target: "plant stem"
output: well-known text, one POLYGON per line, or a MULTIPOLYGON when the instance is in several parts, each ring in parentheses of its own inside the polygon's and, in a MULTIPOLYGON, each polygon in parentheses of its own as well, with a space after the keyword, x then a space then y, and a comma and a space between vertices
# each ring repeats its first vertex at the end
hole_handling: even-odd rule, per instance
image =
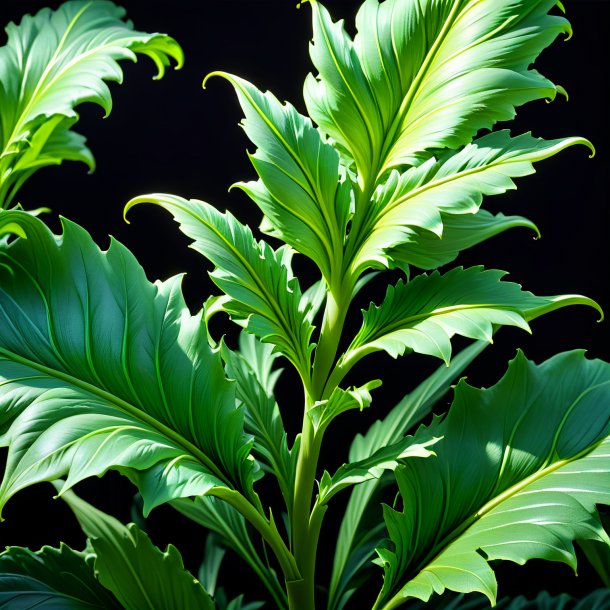
POLYGON ((264 516, 260 514, 252 504, 243 496, 239 492, 225 488, 215 488, 209 494, 219 498, 230 504, 243 515, 252 526, 256 528, 270 546, 278 560, 286 581, 298 581, 301 577, 295 559, 289 551, 274 524, 269 522, 264 516))

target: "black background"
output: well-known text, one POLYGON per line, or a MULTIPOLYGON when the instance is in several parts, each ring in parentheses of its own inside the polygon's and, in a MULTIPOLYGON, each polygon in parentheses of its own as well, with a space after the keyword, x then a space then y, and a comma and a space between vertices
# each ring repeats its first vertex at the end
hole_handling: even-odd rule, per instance
MULTIPOLYGON (((104 248, 111 233, 133 250, 152 280, 186 271, 185 292, 193 310, 214 290, 205 273, 210 267, 192 251, 168 215, 149 206, 132 211, 129 226, 122 221, 122 207, 131 197, 148 192, 165 192, 203 199, 233 212, 240 220, 258 226, 258 209, 239 191, 226 191, 233 182, 255 177, 245 152, 254 149, 237 125, 242 116, 230 86, 217 78, 202 92, 201 80, 212 69, 233 72, 291 102, 303 113, 302 82, 309 70, 310 11, 306 4, 298 11, 293 0, 123 1, 138 30, 167 32, 185 48, 186 66, 156 83, 152 65, 144 58, 136 65, 124 64, 124 85, 112 87, 115 109, 104 121, 98 107, 83 105, 77 130, 86 135, 99 165, 90 177, 82 165, 70 164, 41 171, 22 190, 19 198, 25 207, 50 206, 55 213, 46 220, 58 231, 57 214, 65 215, 86 227, 104 248)), ((515 230, 463 254, 456 264, 480 264, 509 271, 512 279, 537 294, 581 293, 593 298, 610 311, 609 265, 610 261, 608 174, 610 170, 609 116, 610 3, 603 0, 565 1, 575 34, 569 42, 557 41, 535 64, 542 73, 568 90, 570 101, 536 102, 521 108, 511 128, 514 134, 528 131, 545 138, 580 135, 590 138, 597 148, 597 157, 589 159, 585 148, 574 148, 538 165, 538 174, 518 180, 519 191, 486 200, 487 209, 525 215, 537 223, 544 238, 535 241, 526 229, 515 230)), ((518 346, 537 362, 565 349, 586 348, 592 357, 610 358, 608 322, 599 323, 593 310, 573 308, 551 314, 533 323, 533 335, 505 328, 468 372, 470 383, 487 386, 497 381, 518 346)), ((397 361, 381 355, 356 372, 355 381, 381 376, 385 379, 369 412, 344 419, 328 433, 324 462, 330 470, 345 461, 350 438, 388 410, 399 398, 438 365, 433 359, 417 356, 397 361)), ((79 548, 84 541, 75 521, 60 501, 52 501, 52 487, 43 485, 19 493, 6 507, 0 530, 0 545, 16 544, 36 548, 64 540, 79 548)), ((527 567, 504 566, 500 573, 500 593, 533 593, 540 588, 581 594, 600 584, 584 561, 580 565, 581 579, 575 579, 568 567, 533 561, 527 567)), ((161 508, 152 513, 148 531, 159 546, 173 541, 183 553, 187 567, 197 572, 205 535, 169 509, 161 508)), ((126 481, 111 473, 101 480, 87 481, 76 490, 101 508, 128 522, 133 490, 126 481)), ((291 436, 299 427, 301 396, 293 392, 295 378, 286 373, 280 383, 279 396, 291 436)), ((230 590, 256 596, 257 587, 239 563, 229 562, 220 577, 230 590)), ((5 23, 49 4, 41 1, 2 0, 0 22, 5 23)), ((340 506, 330 512, 320 551, 321 576, 328 572, 331 548, 325 544, 337 528, 340 506)), ((336 0, 325 2, 334 18, 344 17, 350 30, 359 1, 336 0)), ((213 329, 234 341, 235 333, 218 321, 213 329)), ((350 329, 360 324, 357 306, 349 319, 350 329)), ((360 305, 382 293, 381 281, 360 305)), ((310 268, 300 262, 296 269, 310 279, 310 268)))

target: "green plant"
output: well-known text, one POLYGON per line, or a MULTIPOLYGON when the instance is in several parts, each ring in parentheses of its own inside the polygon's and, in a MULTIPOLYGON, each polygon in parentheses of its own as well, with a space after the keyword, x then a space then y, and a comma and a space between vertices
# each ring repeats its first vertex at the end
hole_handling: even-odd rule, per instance
MULTIPOLYGON (((263 211, 262 232, 284 243, 277 250, 232 216, 201 201, 160 194, 134 198, 125 209, 149 201, 169 210, 197 251, 214 264, 212 278, 221 292, 193 316, 185 306, 178 277, 151 284, 133 255, 116 240, 102 252, 84 229, 64 219, 62 235, 55 235, 33 214, 15 209, 0 212, 0 404, 0 440, 10 450, 0 493, 0 507, 25 486, 52 480, 90 538, 84 552, 46 547, 37 553, 13 547, 0 556, 0 600, 24 607, 231 608, 259 607, 216 590, 217 571, 226 548, 240 555, 260 579, 277 608, 314 609, 318 544, 328 506, 344 489, 351 494, 338 535, 332 574, 320 578, 328 588, 319 601, 333 610, 357 604, 352 596, 380 563, 385 576, 375 607, 387 610, 445 593, 481 593, 494 603, 497 584, 489 561, 540 558, 575 564, 573 540, 583 540, 593 563, 607 551, 608 540, 595 505, 610 504, 610 365, 570 351, 536 366, 519 353, 497 385, 481 391, 459 381, 448 414, 429 418, 433 408, 503 324, 527 329, 534 318, 570 304, 598 305, 581 295, 538 297, 503 279, 504 272, 479 267, 443 269, 462 251, 513 227, 535 227, 528 219, 481 210, 482 199, 515 187, 512 179, 533 173, 533 164, 578 143, 593 148, 582 137, 548 141, 492 128, 526 102, 554 98, 561 90, 528 66, 559 35, 571 32, 566 18, 554 13, 555 0, 365 1, 357 20, 358 35, 353 41, 320 3, 311 0, 315 40, 310 53, 318 75, 307 78, 304 95, 311 120, 238 76, 215 72, 234 87, 245 115, 244 130, 257 149, 251 159, 259 181, 237 184, 263 211), (139 488, 145 514, 165 502, 210 531, 198 584, 184 569, 175 548, 160 552, 136 525, 124 526, 72 494, 75 483, 117 469, 139 488), (327 429, 344 412, 368 408, 380 380, 365 378, 353 385, 359 362, 378 350, 397 358, 414 352, 441 359, 440 368, 350 446, 349 461, 333 473, 321 470, 318 457, 327 429), (304 401, 301 435, 289 440, 275 396, 278 357, 286 360, 301 380, 304 401), (386 298, 364 311, 361 329, 350 337, 344 320, 357 292, 387 279, 386 298), (209 335, 207 321, 223 311, 243 328, 237 350, 209 335), (290 263, 296 253, 314 263, 320 280, 304 290, 290 263), (262 476, 274 478, 284 504, 270 506, 257 485, 262 476), (457 334, 474 342, 453 356, 451 340, 457 334), (74 580, 57 580, 58 569, 74 574, 74 580), (396 493, 395 507, 378 506, 396 493)), ((120 78, 116 61, 139 51, 152 56, 161 69, 182 53, 167 36, 133 33, 111 2, 75 2, 12 26, 0 63, 2 117, 2 203, 8 208, 21 184, 36 168, 66 159, 91 160, 82 139, 71 132, 76 104, 86 100, 111 107, 104 80, 120 78), (85 65, 83 71, 55 71, 55 66, 85 65)), ((445 607, 478 607, 480 599, 442 596, 445 607)), ((541 596, 534 605, 569 603, 541 596)), ((607 592, 593 594, 604 604, 607 592)))

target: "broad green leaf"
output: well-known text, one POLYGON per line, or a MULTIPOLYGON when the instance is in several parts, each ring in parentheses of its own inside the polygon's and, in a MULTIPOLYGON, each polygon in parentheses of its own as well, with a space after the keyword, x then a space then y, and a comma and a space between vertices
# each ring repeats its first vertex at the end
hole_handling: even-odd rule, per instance
POLYGON ((380 448, 367 458, 356 462, 352 462, 342 465, 332 477, 326 470, 320 481, 319 504, 327 504, 335 494, 346 488, 364 483, 373 479, 379 479, 385 471, 394 471, 402 461, 411 458, 426 458, 434 455, 433 447, 440 439, 424 434, 418 434, 414 437, 406 437, 397 443, 380 448))
POLYGON ((567 305, 580 304, 589 305, 601 311, 596 303, 585 297, 570 295, 550 297, 538 297, 521 289, 520 285, 500 280, 506 273, 495 270, 483 270, 481 266, 467 269, 457 268, 442 275, 435 271, 430 275, 420 275, 407 284, 401 281, 395 286, 389 286, 384 301, 378 306, 372 305, 365 312, 363 325, 339 363, 347 369, 364 356, 375 351, 384 350, 395 358, 409 350, 438 357, 449 363, 451 355, 451 338, 456 334, 477 340, 492 341, 494 325, 509 325, 529 330, 528 320, 567 305))
POLYGON ((59 549, 45 546, 40 551, 34 552, 26 548, 8 547, 6 551, 0 554, 0 607, 17 609, 38 608, 46 610, 118 610, 123 608, 111 592, 101 585, 95 575, 92 556, 81 552, 77 552, 62 544, 59 549))
POLYGON ((391 172, 387 179, 375 192, 370 203, 363 212, 360 227, 349 238, 348 245, 352 272, 358 276, 365 268, 389 266, 387 251, 402 245, 403 258, 408 257, 409 242, 415 242, 415 251, 419 251, 418 236, 423 230, 443 238, 443 220, 449 215, 472 215, 479 210, 484 196, 501 194, 516 187, 512 179, 534 173, 533 163, 548 158, 569 147, 579 144, 592 148, 589 142, 581 138, 570 138, 546 141, 527 134, 512 138, 507 130, 486 135, 456 152, 448 152, 437 159, 432 157, 420 166, 411 168, 402 174, 395 170, 391 172))
POLYGON ((260 181, 236 184, 248 194, 264 213, 265 220, 261 228, 267 233, 282 240, 310 258, 317 264, 329 284, 341 274, 341 256, 348 218, 351 211, 352 188, 339 164, 339 154, 312 125, 310 119, 300 115, 291 104, 282 105, 270 92, 262 93, 246 80, 223 72, 214 72, 210 76, 222 76, 233 85, 245 115, 243 127, 250 140, 257 146, 257 151, 250 157, 260 181))
POLYGON ((309 343, 313 328, 307 317, 307 312, 301 302, 301 291, 297 279, 292 275, 291 266, 292 251, 286 246, 274 251, 265 241, 256 242, 249 227, 241 224, 229 213, 223 214, 205 202, 194 200, 189 201, 173 195, 155 194, 134 198, 126 205, 125 213, 136 204, 147 202, 156 204, 168 210, 179 224, 181 231, 194 241, 192 247, 216 266, 210 277, 229 298, 223 305, 224 309, 250 332, 264 341, 271 343, 294 364, 304 381, 309 378, 311 347, 309 343))
POLYGON ((411 229, 412 233, 403 244, 387 252, 389 263, 393 266, 403 267, 408 264, 426 270, 432 270, 455 260, 460 252, 485 241, 507 230, 518 227, 525 227, 530 229, 540 236, 538 230, 532 222, 521 216, 505 216, 501 214, 494 215, 481 208, 477 213, 461 215, 441 214, 443 229, 441 236, 429 231, 411 229))
MULTIPOLYGON (((381 493, 390 482, 388 476, 362 483, 353 489, 342 520, 337 539, 329 593, 329 610, 342 610, 361 583, 368 581, 374 566, 371 562, 375 555, 375 548, 380 545, 386 534, 382 512, 378 504, 381 500, 381 493)), ((429 414, 433 407, 465 369, 482 351, 489 343, 479 341, 458 353, 447 366, 443 364, 437 370, 405 397, 381 420, 376 421, 364 435, 357 435, 352 442, 349 453, 349 462, 356 462, 366 460, 385 447, 399 442, 413 427, 429 414)))
POLYGON ((222 353, 226 364, 225 369, 228 377, 236 381, 236 393, 239 406, 243 406, 245 417, 245 431, 254 438, 253 454, 265 472, 271 473, 276 477, 290 515, 293 501, 297 451, 288 449, 287 437, 277 403, 274 396, 274 388, 280 371, 271 371, 277 356, 271 345, 262 343, 252 335, 242 331, 239 341, 239 351, 233 352, 223 345, 222 353))
POLYGON ((575 539, 608 540, 596 511, 596 504, 610 504, 610 364, 585 358, 581 350, 558 355, 538 366, 518 355, 501 381, 489 389, 477 390, 460 381, 448 417, 439 425, 433 425, 430 433, 444 437, 435 447, 436 456, 423 460, 409 460, 394 470, 403 504, 402 513, 386 507, 385 518, 393 548, 378 550, 385 572, 384 587, 374 608, 395 609, 409 599, 429 600, 431 596, 448 590, 465 593, 481 592, 494 604, 498 585, 488 560, 509 560, 522 564, 533 557, 563 562, 576 569, 576 558, 573 543, 575 539))
POLYGON ((365 0, 356 19, 358 33, 353 42, 340 22, 334 23, 327 11, 317 0, 313 0, 313 39, 311 58, 319 73, 317 77, 309 76, 305 85, 305 99, 310 115, 356 164, 363 186, 371 184, 389 168, 418 164, 434 149, 456 149, 468 143, 478 131, 514 117, 515 107, 536 99, 553 99, 559 89, 529 66, 560 33, 570 33, 569 23, 562 17, 547 14, 557 0, 385 0, 365 0))
POLYGON ((249 528, 244 518, 232 506, 213 497, 208 496, 189 500, 185 499, 173 501, 172 506, 185 516, 207 529, 216 534, 224 547, 233 551, 247 563, 272 596, 277 607, 281 610, 286 610, 287 606, 286 594, 283 587, 280 583, 274 570, 270 568, 254 544, 256 537, 249 528))
POLYGON ((160 503, 180 496, 205 494, 217 486, 250 490, 253 465, 247 458, 252 441, 243 432, 243 413, 235 406, 235 388, 225 377, 219 354, 209 347, 201 312, 192 317, 183 301, 179 276, 152 285, 131 253, 114 239, 107 251, 101 251, 83 229, 64 219, 64 234, 56 237, 39 220, 21 211, 1 212, 2 221, 20 225, 27 236, 0 250, 0 418, 1 444, 10 448, 0 495, 0 507, 16 492, 34 483, 66 477, 65 490, 86 477, 99 476, 113 467, 139 482, 146 512, 160 503))
POLYGON ((181 556, 177 549, 170 544, 164 553, 151 542, 148 536, 133 523, 126 526, 113 517, 100 511, 81 499, 69 490, 63 497, 75 514, 85 533, 89 536, 91 548, 95 556, 95 571, 100 582, 113 593, 127 610, 172 610, 176 608, 189 608, 205 610, 214 610, 214 603, 198 581, 184 568, 181 556))
POLYGON ((121 82, 123 74, 118 62, 127 59, 135 61, 138 54, 150 56, 158 70, 156 78, 161 78, 173 58, 180 68, 183 60, 182 50, 174 40, 163 34, 150 34, 134 30, 130 22, 124 21, 125 11, 111 2, 103 0, 72 0, 63 4, 55 11, 45 8, 33 16, 27 14, 18 25, 11 23, 7 27, 8 42, 0 51, 0 177, 0 208, 7 207, 23 182, 39 168, 60 163, 64 160, 83 161, 93 170, 95 164, 90 150, 86 147, 84 137, 69 130, 79 118, 75 108, 83 102, 92 102, 101 106, 107 116, 111 112, 112 100, 106 81, 121 82))

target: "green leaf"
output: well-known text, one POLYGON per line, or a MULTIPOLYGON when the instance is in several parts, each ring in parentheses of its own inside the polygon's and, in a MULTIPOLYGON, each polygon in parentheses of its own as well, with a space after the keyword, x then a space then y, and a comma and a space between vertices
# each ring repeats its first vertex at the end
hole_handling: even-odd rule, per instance
POLYGON ((156 78, 161 78, 172 58, 180 68, 183 61, 182 50, 172 38, 162 34, 150 34, 134 30, 131 23, 124 21, 125 11, 111 2, 102 0, 90 1, 73 0, 65 3, 55 11, 45 8, 33 16, 27 14, 18 26, 12 23, 7 26, 8 43, 0 49, 0 149, 0 208, 8 206, 17 191, 26 179, 41 167, 58 164, 65 160, 83 161, 92 170, 95 164, 84 138, 70 130, 79 118, 75 108, 83 102, 93 102, 102 107, 107 116, 112 109, 112 99, 106 81, 121 82, 123 74, 118 62, 127 59, 135 61, 138 54, 147 55, 155 62, 158 72, 156 78))
POLYGON ((310 258, 317 264, 329 284, 341 271, 341 257, 348 219, 351 209, 352 189, 340 166, 338 153, 311 124, 311 120, 301 115, 289 104, 282 105, 270 92, 262 93, 246 80, 223 72, 215 72, 207 76, 222 76, 233 85, 245 115, 243 127, 250 140, 257 146, 257 151, 250 158, 260 178, 258 182, 240 183, 236 185, 245 191, 261 209, 266 218, 261 228, 267 233, 282 240, 310 258))
MULTIPOLYGON (((389 476, 361 483, 353 489, 340 526, 335 553, 329 593, 329 610, 342 610, 361 583, 369 581, 374 566, 371 562, 375 554, 375 548, 380 545, 386 534, 382 512, 378 504, 384 489, 390 483, 389 476)), ((377 420, 364 435, 357 435, 352 442, 349 453, 349 462, 356 462, 366 460, 385 447, 399 442, 411 428, 429 414, 433 407, 465 369, 489 343, 480 341, 464 349, 453 358, 449 366, 441 365, 437 370, 405 397, 381 420, 377 420)))
POLYGON ((457 268, 442 275, 435 271, 430 275, 420 275, 406 285, 401 281, 395 286, 389 286, 384 301, 378 306, 372 305, 365 312, 363 325, 338 365, 348 369, 365 355, 383 349, 395 358, 403 354, 407 349, 438 357, 449 363, 451 355, 451 337, 457 334, 477 340, 492 341, 494 325, 509 325, 529 330, 528 320, 567 305, 578 304, 589 305, 601 311, 596 303, 585 297, 575 296, 538 297, 521 289, 520 285, 500 280, 506 273, 495 270, 483 270, 481 266, 467 269, 457 268))
POLYGON ((255 546, 253 541, 257 538, 252 533, 243 517, 232 506, 213 497, 208 496, 189 500, 185 499, 173 501, 172 506, 185 516, 207 529, 215 533, 224 547, 233 551, 245 561, 254 572, 272 596, 277 607, 281 610, 287 610, 287 603, 286 594, 283 587, 280 583, 274 570, 269 567, 255 546))
POLYGON ((336 388, 328 399, 318 401, 307 411, 307 415, 311 420, 317 432, 325 430, 334 418, 347 411, 357 409, 361 411, 369 407, 372 401, 370 391, 381 386, 381 380, 373 380, 359 387, 353 387, 346 390, 340 388, 336 388))
POLYGON ((468 143, 479 130, 492 127, 496 122, 513 119, 516 106, 541 98, 553 99, 560 90, 529 66, 560 33, 570 33, 569 23, 562 17, 546 14, 556 4, 556 0, 425 0, 418 2, 411 0, 366 0, 356 18, 358 34, 352 42, 341 21, 334 24, 327 11, 317 0, 312 0, 314 40, 310 56, 319 73, 317 79, 310 75, 305 84, 305 98, 309 114, 355 163, 364 185, 371 184, 389 168, 418 164, 434 149, 456 149, 468 143))
POLYGON ((294 491, 297 451, 288 450, 287 436, 277 402, 274 397, 274 388, 280 371, 271 371, 277 355, 273 353, 272 346, 260 342, 254 336, 242 331, 239 340, 239 352, 232 352, 223 344, 222 353, 226 364, 225 369, 228 377, 235 380, 238 405, 244 408, 246 432, 254 438, 253 453, 265 472, 271 472, 277 479, 289 513, 291 514, 294 491))
MULTIPOLYGON (((402 174, 394 170, 374 194, 370 204, 363 213, 361 227, 350 236, 349 247, 354 256, 350 258, 352 272, 358 275, 368 267, 388 267, 388 251, 401 245, 402 258, 409 257, 409 242, 414 242, 415 256, 421 247, 418 243, 421 232, 431 233, 442 239, 444 235, 444 219, 449 215, 472 215, 479 210, 484 196, 501 194, 516 187, 512 179, 534 173, 533 163, 548 158, 569 147, 580 144, 593 148, 589 142, 581 138, 570 138, 546 141, 527 134, 512 138, 506 129, 482 137, 457 152, 448 152, 437 159, 432 157, 420 166, 411 168, 402 174)), ((470 238, 471 243, 477 243, 476 238, 470 238)))
POLYGON ((458 592, 481 592, 495 604, 497 582, 488 561, 503 559, 522 564, 533 557, 563 562, 576 569, 576 558, 573 545, 575 539, 607 540, 595 506, 610 503, 610 364, 586 360, 581 350, 558 355, 538 366, 518 355, 501 381, 490 389, 477 390, 460 381, 449 414, 442 424, 432 426, 431 434, 444 436, 434 449, 438 457, 408 461, 394 471, 403 501, 403 513, 386 508, 385 519, 394 548, 378 550, 385 572, 384 586, 375 608, 394 609, 413 597, 427 602, 434 593, 441 594, 447 589, 458 592))
POLYGON ((0 433, 0 444, 10 448, 0 495, 0 506, 25 486, 66 476, 65 490, 86 477, 101 475, 110 468, 119 470, 138 482, 147 511, 169 499, 208 493, 218 486, 250 490, 254 464, 247 458, 252 441, 243 432, 243 413, 235 407, 234 387, 224 376, 220 355, 209 347, 202 313, 192 317, 185 305, 178 276, 152 285, 131 253, 114 239, 107 251, 101 251, 83 229, 64 219, 64 234, 56 237, 39 220, 21 211, 1 212, 2 221, 20 224, 27 236, 0 250, 0 433))
POLYGON ((379 479, 385 471, 394 471, 402 461, 411 458, 426 458, 434 455, 434 451, 430 448, 441 439, 424 434, 418 434, 414 437, 406 437, 397 443, 380 448, 367 458, 356 462, 352 462, 342 465, 332 477, 326 470, 320 481, 319 504, 327 504, 333 496, 340 491, 354 485, 358 485, 374 479, 379 479))
POLYGON ((539 236, 538 229, 532 222, 521 216, 505 216, 501 214, 494 215, 482 209, 475 214, 456 215, 448 214, 441 214, 443 229, 441 236, 429 231, 404 228, 406 233, 413 231, 404 243, 392 249, 387 252, 389 263, 393 266, 403 267, 408 264, 426 270, 432 270, 455 260, 460 252, 512 228, 521 227, 529 228, 539 236))
POLYGON ((92 550, 95 554, 95 570, 99 580, 105 587, 114 593, 122 605, 128 610, 154 610, 176 608, 189 608, 205 610, 214 610, 214 603, 198 581, 184 568, 181 556, 177 549, 170 544, 164 553, 152 543, 146 534, 133 523, 126 526, 113 517, 98 510, 69 491, 62 496, 75 514, 83 529, 89 537, 92 550))
POLYGON ((224 309, 250 332, 264 341, 271 343, 293 363, 303 380, 307 382, 310 372, 311 347, 309 341, 314 328, 307 318, 307 312, 301 302, 301 291, 297 279, 292 275, 291 266, 292 249, 284 247, 274 251, 265 241, 256 242, 249 227, 241 224, 229 213, 223 214, 205 202, 194 200, 188 201, 176 196, 161 194, 154 194, 134 198, 125 206, 125 214, 136 204, 147 202, 156 204, 168 210, 180 224, 180 230, 195 242, 191 246, 218 267, 211 274, 212 279, 229 298, 223 305, 224 309))
POLYGON ((101 610, 122 609, 123 607, 109 590, 100 584, 94 573, 93 556, 74 551, 62 543, 59 549, 46 546, 39 551, 34 552, 26 548, 10 547, 0 555, 0 607, 17 609, 38 608, 48 610, 90 610, 97 608, 101 610))

